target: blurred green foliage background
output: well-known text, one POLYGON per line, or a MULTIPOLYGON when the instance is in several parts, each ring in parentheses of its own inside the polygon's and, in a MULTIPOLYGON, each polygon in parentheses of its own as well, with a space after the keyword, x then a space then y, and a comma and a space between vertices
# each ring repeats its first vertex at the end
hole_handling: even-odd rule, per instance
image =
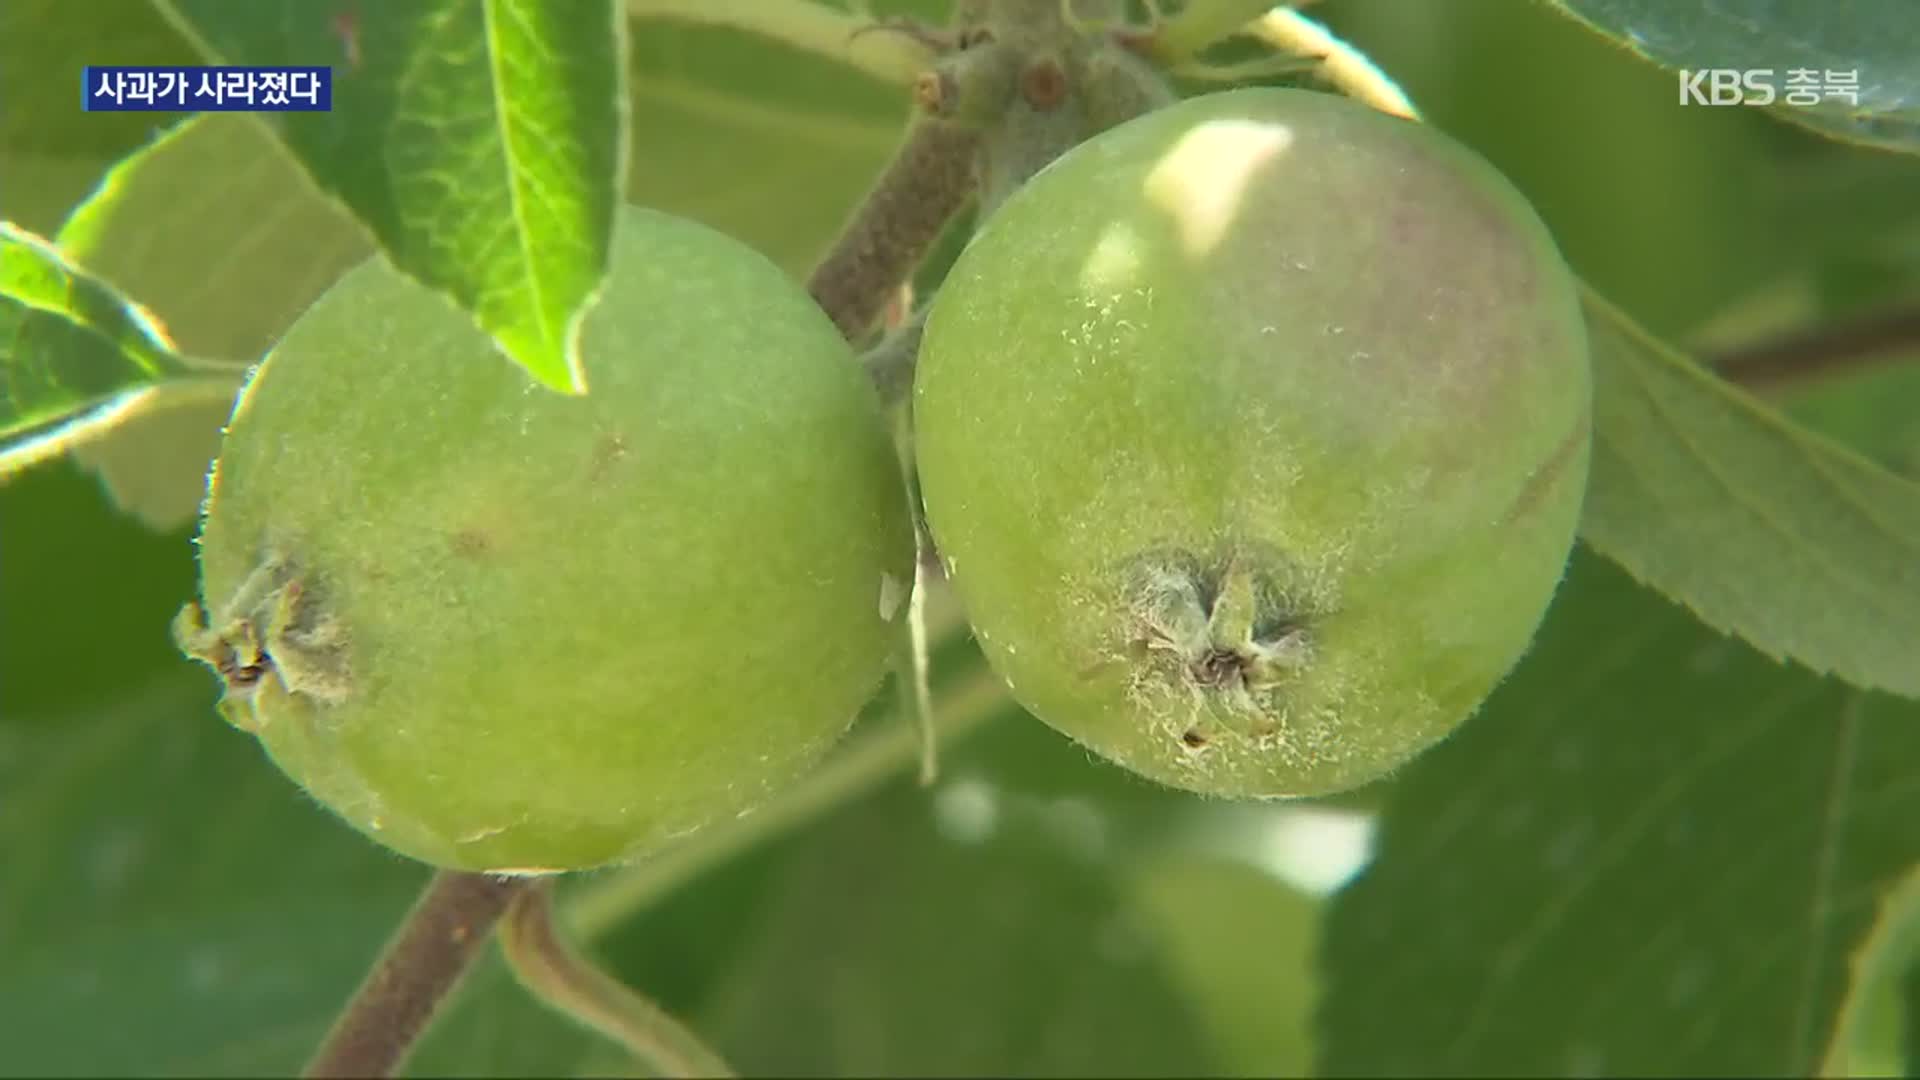
MULTIPOLYGON (((1095 760, 1010 708, 980 734, 949 750, 943 783, 925 792, 904 777, 608 926, 593 944, 622 974, 692 1020, 747 1072, 1135 1074, 1304 1071, 1313 1062, 1322 894, 1363 847, 1367 814, 1394 795, 1390 784, 1322 807, 1238 807, 1159 792, 1095 760)), ((280 1073, 297 1067, 424 876, 318 812, 212 711, 213 680, 168 645, 166 623, 195 586, 190 521, 157 530, 118 510, 93 468, 63 461, 0 488, 0 1073, 280 1073)), ((1920 160, 1831 143, 1750 108, 1680 108, 1673 78, 1548 9, 1522 0, 1328 0, 1314 12, 1394 75, 1433 122, 1482 151, 1530 196, 1586 279, 1668 340, 1711 350, 1920 297, 1920 160)), ((887 158, 905 113, 904 95, 818 61, 728 31, 636 22, 631 198, 726 228, 801 273, 887 158)), ((149 155, 85 238, 93 261, 180 333, 238 361, 254 356, 362 242, 255 132, 221 118, 149 155)), ((51 236, 112 165, 158 136, 164 117, 81 115, 70 92, 79 64, 175 62, 185 49, 142 3, 16 0, 0 22, 0 215, 51 236)), ((1582 560, 1570 589, 1582 607, 1472 730, 1581 707, 1633 714, 1636 702, 1577 698, 1568 683, 1603 654, 1646 701, 1682 699, 1658 723, 1708 722, 1724 689, 1767 680, 1771 665, 1693 626, 1596 560, 1582 560), (1665 638, 1604 643, 1591 636, 1652 619, 1665 638)), ((610 1073, 622 1067, 612 1048, 530 1003, 493 963, 479 973, 414 1065, 419 1074, 610 1073)), ((1788 404, 1808 420, 1886 462, 1920 476, 1920 366, 1840 379, 1788 404)), ((189 505, 216 408, 164 419, 108 468, 126 497, 189 505)), ((1487 1070, 1661 1060, 1661 1042, 1590 1060, 1495 1034, 1454 1064, 1487 1070)), ((1737 1004, 1692 1047, 1689 1065, 1799 1071, 1793 1048, 1744 1045, 1737 1004)), ((1897 1068, 1898 998, 1867 992, 1856 1069, 1897 1068)), ((1912 708, 1781 687, 1806 726, 1855 707, 1913 722, 1912 708)), ((1622 905, 1572 929, 1638 941, 1659 934, 1661 907, 1622 905)), ((946 685, 982 677, 972 648, 957 638, 941 654, 946 685)), ((1697 996, 1737 1000, 1745 973, 1707 973, 1697 996)), ((1607 1037, 1658 1039, 1665 1028, 1622 1021, 1607 1037)), ((1384 996, 1371 1023, 1419 1025, 1384 996)), ((1844 986, 1806 994, 1835 1017, 1844 986)), ((1365 1071, 1365 1056, 1334 1057, 1330 1068, 1365 1071)), ((1636 962, 1666 972, 1672 959, 1656 950, 1636 962)), ((1880 750, 1920 761, 1896 734, 1880 750)), ((1335 1007, 1327 1025, 1366 1023, 1335 1007)))

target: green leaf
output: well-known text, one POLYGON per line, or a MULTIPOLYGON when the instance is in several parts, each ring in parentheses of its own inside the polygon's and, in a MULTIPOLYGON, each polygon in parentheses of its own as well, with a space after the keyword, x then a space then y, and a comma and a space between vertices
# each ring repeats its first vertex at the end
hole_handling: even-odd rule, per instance
POLYGON ((8 367, 9 401, 1 433, 66 410, 63 406, 33 405, 35 401, 85 400, 144 385, 162 376, 184 374, 190 369, 149 313, 103 282, 71 264, 53 244, 8 222, 0 222, 0 297, 6 298, 8 311, 22 313, 7 323, 6 352, 0 355, 8 367), (55 371, 57 355, 30 348, 36 343, 24 329, 30 311, 57 315, 61 322, 100 338, 119 358, 103 371, 76 364, 55 371))
MULTIPOLYGON (((381 850, 319 809, 265 759, 254 740, 226 726, 213 711, 214 683, 204 671, 184 661, 108 706, 0 720, 0 781, 8 812, 0 817, 0 859, 10 870, 0 897, 0 1010, 8 1017, 7 1068, 22 1075, 291 1075, 310 1055, 426 878, 426 869, 381 850), (97 1037, 104 1017, 115 1037, 97 1037)), ((489 949, 409 1061, 411 1075, 561 1075, 595 1044, 591 1034, 528 997, 489 949)))
POLYGON ((825 249, 896 146, 906 117, 906 95, 827 62, 738 32, 642 18, 633 22, 631 68, 634 153, 630 164, 628 195, 635 202, 686 215, 752 244, 798 278, 825 249))
POLYGON ((0 145, 0 210, 0 217, 26 230, 46 236, 54 235, 73 206, 86 197, 110 163, 107 159, 99 159, 9 151, 0 145))
MULTIPOLYGON (((630 71, 633 154, 628 166, 629 199, 699 220, 747 241, 798 276, 824 247, 895 144, 902 111, 898 93, 811 56, 799 55, 740 33, 644 19, 636 22, 630 71)), ((320 191, 265 126, 238 115, 206 115, 185 122, 122 163, 69 219, 57 240, 75 261, 142 298, 190 354, 251 362, 340 274, 373 249, 354 215, 320 191)))
POLYGON ((1891 303, 1912 295, 1915 279, 1920 277, 1920 202, 1912 195, 1920 185, 1920 159, 1838 143, 1793 139, 1765 162, 1769 167, 1749 170, 1763 213, 1752 222, 1776 234, 1785 259, 1776 259, 1775 273, 1791 273, 1804 265, 1817 266, 1850 262, 1885 263, 1889 269, 1904 270, 1906 288, 1894 289, 1885 299, 1891 303))
MULTIPOLYGON (((321 192, 265 125, 235 114, 190 118, 121 163, 70 217, 57 239, 72 260, 146 300, 189 354, 242 362, 257 360, 340 273, 373 251, 373 242, 350 212, 321 192)), ((633 137, 638 149, 629 165, 632 198, 697 219, 751 242, 798 276, 825 245, 893 144, 897 101, 872 81, 738 33, 643 21, 632 61, 633 137), (783 82, 801 90, 774 97, 770 88, 783 82), (729 77, 751 72, 750 85, 729 77), (743 171, 743 158, 762 166, 743 171)), ((100 470, 111 495, 153 528, 186 522, 197 505, 225 411, 199 389, 199 404, 179 409, 177 398, 149 403, 114 428, 91 431, 79 458, 100 470)))
POLYGON ((263 356, 295 318, 342 273, 372 252, 372 242, 348 213, 315 191, 299 167, 262 126, 241 115, 211 114, 189 120, 121 162, 70 216, 56 239, 71 261, 147 302, 186 353, 236 364, 229 383, 160 389, 111 427, 73 448, 75 458, 98 472, 115 503, 154 529, 172 529, 193 519, 242 368, 263 356))
POLYGON ((1241 1076, 1306 1076, 1311 1068, 1311 1014, 1317 999, 1313 952, 1317 942, 1321 903, 1252 866, 1217 857, 1170 853, 1147 861, 1133 877, 1130 892, 1160 950, 1165 964, 1215 1046, 1221 1074, 1241 1076))
POLYGON ((1920 347, 1909 358, 1887 366, 1878 366, 1822 381, 1795 395, 1784 409, 1798 421, 1833 436, 1909 479, 1920 480, 1920 347))
POLYGON ((12 0, 0 5, 0 121, 0 217, 50 236, 68 210, 88 192, 111 162, 139 147, 167 125, 173 113, 84 113, 80 88, 83 67, 88 64, 166 64, 194 62, 192 51, 150 8, 140 4, 69 3, 64 0, 12 0))
MULTIPOLYGON (((0 488, 0 720, 113 704, 164 673, 180 671, 181 656, 169 639, 168 624, 194 590, 194 547, 185 533, 156 534, 113 512, 100 495, 98 483, 64 461, 20 475, 0 488)), ((4 782, 0 784, 0 819, 8 816, 4 782)))
POLYGON ((1903 1074, 1907 1076, 1920 1075, 1920 959, 1916 957, 1903 977, 1899 991, 1901 998, 1902 1023, 1905 1045, 1905 1061, 1903 1074))
POLYGON ((373 252, 371 239, 342 207, 318 193, 296 163, 263 126, 240 114, 206 114, 186 121, 116 165, 91 196, 71 213, 55 240, 72 261, 142 300, 163 321, 180 348, 191 355, 248 364, 258 361, 292 322, 344 272, 373 252))
POLYGON ((1202 1033, 1167 973, 1137 909, 1131 907, 1103 866, 1098 814, 1092 809, 993 800, 984 790, 947 784, 945 797, 903 783, 799 837, 786 870, 770 887, 777 900, 696 1025, 746 1075, 1198 1075, 1214 1071, 1202 1033))
POLYGON ((579 1075, 582 1067, 606 1042, 581 1024, 538 1001, 516 981, 496 948, 490 948, 482 955, 407 1060, 403 1075, 422 1077, 477 1076, 527 1077, 579 1075))
POLYGON ((184 661, 105 706, 44 714, 10 712, 0 723, 0 790, 6 791, 6 813, 0 816, 0 862, 9 867, 0 905, 0 1012, 7 1016, 7 1068, 23 1074, 289 1074, 304 1060, 424 877, 420 869, 383 853, 319 810, 264 760, 254 740, 225 726, 213 711, 214 680, 184 661))
MULTIPOLYGON (((20 310, 48 312, 62 317, 64 321, 104 339, 135 371, 131 376, 112 372, 99 376, 83 369, 70 373, 55 373, 45 354, 29 354, 18 337, 6 339, 11 350, 5 354, 16 396, 24 363, 37 362, 35 374, 49 383, 61 382, 63 375, 79 381, 78 394, 97 395, 145 383, 157 376, 186 372, 188 366, 173 353, 171 344, 147 312, 94 277, 71 265, 53 244, 8 222, 0 222, 0 294, 20 310)), ((33 410, 14 406, 14 414, 32 416, 33 410)))
POLYGON ((1711 631, 1583 551, 1530 656, 1473 720, 1405 772, 1384 813, 1375 861, 1332 905, 1321 960, 1326 996, 1319 1019, 1321 1071, 1334 1075, 1802 1075, 1829 1074, 1853 985, 1853 954, 1874 936, 1886 906, 1920 858, 1919 706, 1782 667, 1711 631))
MULTIPOLYGON (((0 912, 0 1003, 7 1069, 23 1075, 292 1075, 310 1053, 427 877, 423 868, 380 849, 321 810, 266 759, 255 740, 230 728, 213 710, 218 681, 168 644, 167 620, 192 591, 193 549, 187 535, 155 536, 108 512, 79 472, 56 465, 0 489, 0 521, 11 523, 0 570, 0 912)), ((561 1075, 594 1044, 591 1037, 529 998, 487 958, 422 1043, 412 1065, 416 1075, 561 1075)))
POLYGON ((232 377, 174 381, 156 386, 118 411, 111 426, 93 433, 69 449, 74 460, 97 474, 114 505, 151 529, 166 533, 193 522, 205 497, 207 476, 242 380, 237 372, 232 377))
POLYGON ((0 437, 13 437, 0 450, 0 478, 41 458, 92 428, 111 420, 109 414, 131 396, 169 379, 191 379, 193 368, 178 354, 151 315, 108 285, 71 264, 52 243, 9 223, 0 222, 0 437), (95 415, 60 423, 92 409, 95 415))
POLYGON ((1765 82, 1775 90, 1782 115, 1832 136, 1920 154, 1920 64, 1920 18, 1910 0, 1859 0, 1843 5, 1824 0, 1732 0, 1681 2, 1670 0, 1554 0, 1564 10, 1658 64, 1679 69, 1770 70, 1765 82), (1830 72, 1853 73, 1857 78, 1857 102, 1821 94, 1818 103, 1786 104, 1790 71, 1810 71, 1823 87, 1830 72))
POLYGON ((623 68, 625 21, 616 0, 557 5, 527 0, 451 0, 338 7, 291 0, 153 0, 159 8, 214 63, 333 65, 333 111, 280 116, 279 135, 324 191, 341 199, 373 232, 396 265, 470 309, 515 361, 553 388, 581 392, 577 329, 603 273, 625 146, 623 68))
POLYGON ((0 7, 0 103, 0 147, 9 153, 27 152, 108 160, 130 151, 178 118, 179 113, 85 113, 82 102, 83 67, 87 65, 177 65, 195 63, 191 48, 146 5, 131 3, 72 3, 67 0, 10 0, 0 7))
POLYGON ((1901 896, 1890 902, 1880 936, 1854 959, 1857 979, 1842 1063, 1847 1076, 1906 1077, 1920 1075, 1914 1055, 1920 1048, 1920 998, 1910 996, 1920 991, 1920 873, 1913 874, 1901 896))
POLYGON ((1920 487, 1811 432, 1798 428, 1647 335, 1620 311, 1589 291, 1588 310, 1595 379, 1594 455, 1581 536, 1638 578, 1683 602, 1712 627, 1738 635, 1768 655, 1790 658, 1863 686, 1920 697, 1920 668, 1913 643, 1920 642, 1920 487))

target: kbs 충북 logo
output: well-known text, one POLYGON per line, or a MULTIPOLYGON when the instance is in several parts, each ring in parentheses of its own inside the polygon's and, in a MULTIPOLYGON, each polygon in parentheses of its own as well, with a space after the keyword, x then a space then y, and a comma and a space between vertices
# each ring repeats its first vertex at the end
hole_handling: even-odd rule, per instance
POLYGON ((1778 102, 1799 106, 1813 106, 1830 99, 1841 100, 1852 106, 1858 106, 1859 79, 1858 70, 1829 70, 1794 68, 1778 72, 1771 68, 1739 69, 1683 69, 1679 73, 1679 104, 1720 106, 1733 105, 1767 106, 1778 102))

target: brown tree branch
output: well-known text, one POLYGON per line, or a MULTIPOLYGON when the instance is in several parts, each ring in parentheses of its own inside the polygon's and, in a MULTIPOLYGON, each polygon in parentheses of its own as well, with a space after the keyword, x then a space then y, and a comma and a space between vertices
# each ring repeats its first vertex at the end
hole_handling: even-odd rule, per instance
POLYGON ((436 873, 402 922, 304 1070, 303 1076, 334 1078, 393 1077, 441 1005, 463 977, 511 900, 539 879, 440 870, 436 873))
POLYGON ((901 147, 833 245, 808 278, 807 290, 849 340, 864 339, 901 283, 909 277, 953 216, 974 191, 973 161, 979 136, 972 130, 940 120, 923 118, 914 123, 901 147))
POLYGON ((1920 357, 1920 307, 1878 312, 1725 351, 1707 357, 1707 364, 1731 382, 1751 390, 1764 392, 1886 364, 1920 357))

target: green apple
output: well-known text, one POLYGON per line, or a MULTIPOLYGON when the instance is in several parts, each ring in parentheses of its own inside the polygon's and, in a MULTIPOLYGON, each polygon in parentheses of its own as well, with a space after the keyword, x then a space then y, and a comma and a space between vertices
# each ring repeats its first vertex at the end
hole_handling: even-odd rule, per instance
POLYGON ((812 762, 846 727, 882 677, 912 566, 912 539, 895 457, 877 399, 845 343, 801 289, 755 251, 709 227, 631 207, 617 218, 608 280, 579 337, 588 393, 568 396, 538 386, 449 302, 377 258, 351 271, 301 317, 251 378, 236 408, 211 480, 200 542, 202 597, 176 623, 182 644, 226 680, 224 712, 315 798, 378 841, 428 863, 469 870, 549 872, 627 860, 713 820, 745 812, 812 762))
POLYGON ((1346 790, 1386 774, 1460 725, 1525 652, 1563 574, 1581 505, 1589 454, 1591 374, 1576 281, 1529 203, 1487 163, 1438 132, 1326 93, 1250 88, 1195 98, 1127 122, 1066 153, 1012 196, 969 243, 933 302, 915 382, 917 452, 925 510, 944 563, 990 661, 1032 713, 1111 760, 1172 786, 1233 796, 1302 796, 1346 790))

